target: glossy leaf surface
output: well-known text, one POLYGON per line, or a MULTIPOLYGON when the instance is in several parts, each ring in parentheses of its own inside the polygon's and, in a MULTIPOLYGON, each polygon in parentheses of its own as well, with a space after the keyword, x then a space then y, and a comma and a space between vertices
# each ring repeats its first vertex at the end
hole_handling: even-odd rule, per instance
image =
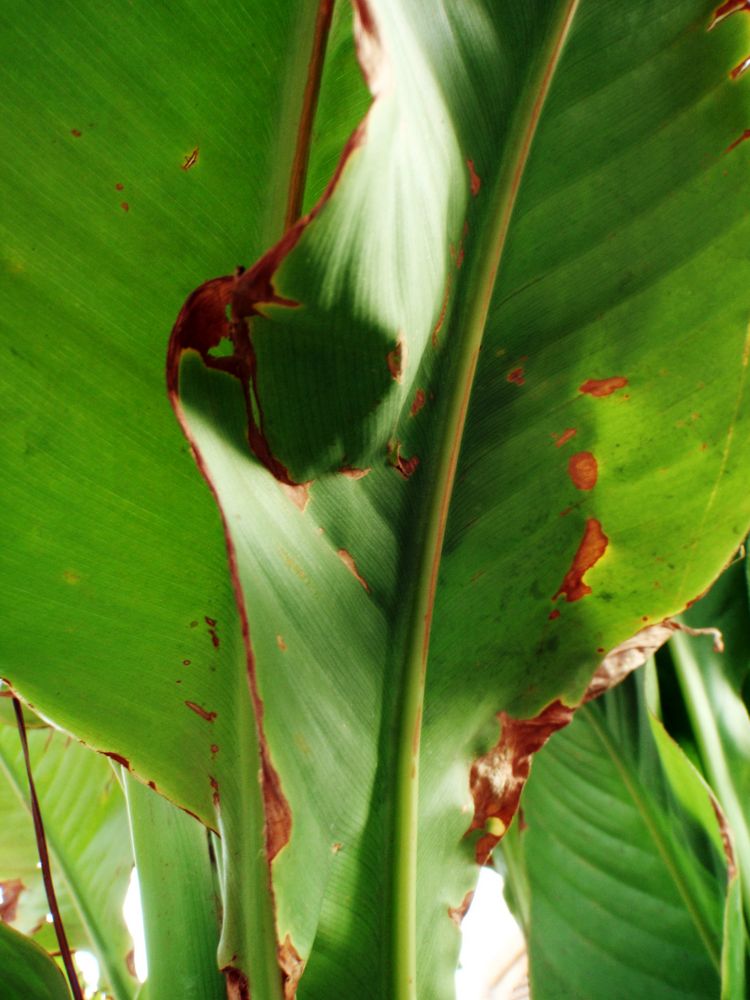
MULTIPOLYGON (((531 716, 555 698, 576 702, 603 651, 686 604, 716 575, 748 527, 747 265, 736 250, 747 239, 748 143, 723 153, 747 125, 748 90, 726 79, 748 44, 742 17, 706 32, 712 10, 697 0, 655 13, 652 4, 581 2, 458 5, 358 3, 359 52, 375 99, 324 204, 279 247, 234 283, 233 268, 263 254, 282 233, 315 32, 314 5, 194 4, 174 12, 139 3, 107 17, 63 3, 29 35, 31 3, 18 1, 8 12, 7 90, 17 96, 3 127, 23 169, 10 174, 3 311, 12 319, 4 407, 13 438, 10 538, 3 571, 13 608, 3 639, 3 677, 42 710, 93 745, 124 757, 138 775, 223 834, 225 919, 218 960, 235 984, 266 1000, 280 997, 277 945, 289 991, 306 961, 298 996, 449 996, 459 936, 449 918, 473 883, 469 764, 495 741, 497 709, 531 716), (187 309, 171 343, 170 378, 185 428, 218 500, 232 549, 228 575, 222 526, 167 407, 162 381, 165 337, 189 289, 219 275, 202 310, 187 309), (239 323, 233 363, 224 308, 234 288, 235 315, 249 314, 252 356, 239 323), (39 110, 35 137, 22 129, 29 107, 39 110), (46 85, 56 77, 72 81, 64 93, 46 85), (290 491, 278 478, 311 482, 290 491)), ((346 68, 324 82, 314 134, 329 147, 344 142, 362 91, 346 68)), ((309 176, 320 187, 323 152, 309 176)))

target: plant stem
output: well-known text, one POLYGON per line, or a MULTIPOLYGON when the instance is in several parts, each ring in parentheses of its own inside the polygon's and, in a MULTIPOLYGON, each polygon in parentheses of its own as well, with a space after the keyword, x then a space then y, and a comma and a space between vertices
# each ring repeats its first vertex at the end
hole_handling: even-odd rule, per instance
POLYGON ((14 696, 12 700, 28 779, 32 814, 36 840, 47 899, 61 955, 74 1000, 83 1000, 83 995, 73 961, 72 955, 64 928, 54 888, 48 851, 41 812, 33 779, 28 743, 22 708, 18 699, 14 696))

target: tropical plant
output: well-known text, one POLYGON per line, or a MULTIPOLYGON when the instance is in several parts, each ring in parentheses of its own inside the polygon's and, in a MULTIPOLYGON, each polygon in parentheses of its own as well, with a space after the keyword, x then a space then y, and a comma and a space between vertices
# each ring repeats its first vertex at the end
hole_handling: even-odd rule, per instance
MULTIPOLYGON (((104 4, 8 0, 0 13, 3 93, 3 421, 7 470, 1 671, 7 691, 124 771, 113 784, 106 761, 47 731, 29 732, 30 759, 62 879, 59 908, 73 945, 98 954, 108 991, 131 996, 119 922, 105 915, 127 864, 126 814, 143 883, 150 996, 436 999, 451 995, 461 921, 477 872, 509 825, 538 735, 570 720, 600 663, 621 664, 622 643, 687 608, 729 562, 750 527, 750 415, 747 408, 750 101, 743 72, 749 64, 747 2, 614 3, 603 0, 476 0, 454 3, 355 0, 353 9, 325 0, 104 4)), ((618 841, 654 854, 648 835, 689 837, 658 855, 685 892, 671 941, 689 953, 697 936, 707 953, 694 982, 737 997, 745 947, 738 882, 711 826, 704 783, 667 741, 652 676, 583 711, 529 788, 528 835, 510 833, 506 857, 519 913, 528 913, 532 948, 553 947, 561 912, 538 901, 564 869, 537 822, 577 759, 581 796, 623 806, 618 841), (657 804, 636 816, 620 792, 633 773, 657 804), (592 772, 606 742, 608 774, 592 772)), ((676 638, 674 658, 706 777, 733 825, 743 796, 701 743, 714 690, 676 638), (697 675, 707 691, 704 701, 688 693, 697 675)), ((3 906, 34 932, 42 910, 26 842, 3 868, 3 906)), ((570 952, 537 975, 538 995, 615 996, 609 974, 569 988, 570 952)), ((14 932, 2 932, 0 947, 30 978, 45 956, 14 932)), ((2 731, 6 794, 22 789, 20 748, 2 731)), ((618 867, 600 857, 622 924, 635 903, 617 895, 618 867)), ((54 969, 39 973, 38 996, 65 995, 54 969)), ((657 967, 650 996, 677 995, 657 967)), ((622 677, 620 668, 598 673, 598 691, 622 677)), ((596 899, 591 881, 574 875, 580 896, 596 899)), ((725 770, 747 764, 741 739, 725 770)), ((564 864, 584 869, 580 839, 564 864)))

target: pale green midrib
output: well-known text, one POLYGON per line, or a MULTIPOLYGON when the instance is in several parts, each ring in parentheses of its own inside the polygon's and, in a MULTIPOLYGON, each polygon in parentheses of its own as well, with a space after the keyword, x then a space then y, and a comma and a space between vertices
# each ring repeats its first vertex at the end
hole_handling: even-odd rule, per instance
MULTIPOLYGON (((109 958, 110 951, 98 928, 97 921, 77 890, 78 880, 74 878, 64 852, 59 849, 54 829, 45 824, 45 837, 52 857, 56 863, 69 898, 75 907, 91 941, 102 971, 102 979, 108 982, 116 997, 130 997, 134 995, 135 982, 130 983, 121 976, 119 969, 112 965, 109 958)), ((21 804, 28 813, 30 824, 32 820, 25 779, 22 786, 13 766, 6 759, 2 748, 0 748, 0 767, 21 804)), ((44 802, 40 799, 40 807, 44 823, 44 802)))
POLYGON ((522 176, 546 96, 580 0, 558 0, 556 17, 551 18, 546 45, 537 58, 538 65, 519 104, 506 146, 515 153, 502 167, 492 197, 494 212, 472 256, 473 266, 467 261, 466 308, 453 320, 463 331, 453 390, 447 399, 436 437, 440 440, 431 502, 427 510, 421 555, 417 567, 417 583, 406 626, 406 650, 396 754, 396 793, 393 842, 394 872, 391 903, 393 910, 393 1000, 417 1000, 416 968, 418 791, 419 785, 419 748, 429 634, 424 625, 431 615, 448 508, 471 388, 488 315, 489 306, 522 176))
POLYGON ((680 867, 678 859, 674 857, 664 836, 646 796, 641 793, 639 782, 625 762, 610 738, 606 730, 595 716, 595 709, 579 713, 593 731, 608 754, 641 818, 672 881, 680 896, 713 965, 721 976, 721 957, 715 946, 711 931, 711 922, 702 912, 680 867))
POLYGON ((713 713, 706 700, 701 674, 689 641, 685 636, 675 633, 671 640, 675 668, 701 757, 707 772, 709 783, 728 819, 734 848, 737 856, 741 888, 746 915, 746 919, 750 921, 750 832, 747 825, 745 811, 738 800, 713 713))

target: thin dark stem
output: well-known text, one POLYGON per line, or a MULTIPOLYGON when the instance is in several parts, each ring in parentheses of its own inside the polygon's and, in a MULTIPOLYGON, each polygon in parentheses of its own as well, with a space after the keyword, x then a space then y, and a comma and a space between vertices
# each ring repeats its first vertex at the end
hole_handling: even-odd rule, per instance
POLYGON ((80 986, 62 921, 53 884, 46 840, 42 818, 33 778, 26 731, 21 704, 14 695, 13 703, 26 769, 30 792, 31 808, 37 845, 48 904, 63 961, 74 1000, 85 1000, 80 986))
POLYGON ((320 0, 316 22, 307 80, 305 88, 290 181, 284 230, 289 229, 298 219, 301 213, 308 167, 312 129, 317 106, 328 38, 333 14, 334 0, 320 0))

